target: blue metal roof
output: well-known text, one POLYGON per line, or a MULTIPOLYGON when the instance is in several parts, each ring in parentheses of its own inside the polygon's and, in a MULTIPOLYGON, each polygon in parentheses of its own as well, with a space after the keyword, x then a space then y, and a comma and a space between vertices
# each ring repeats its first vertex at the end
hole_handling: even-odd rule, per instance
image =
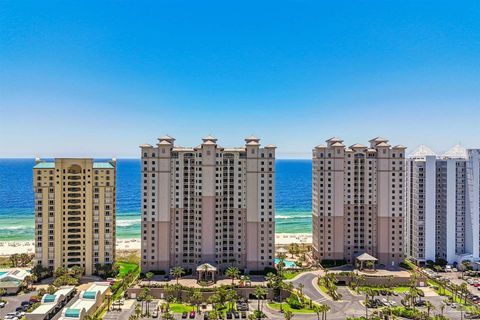
POLYGON ((79 317, 80 313, 80 309, 70 309, 70 308, 66 310, 65 315, 66 317, 77 318, 79 317))
POLYGON ((55 163, 53 162, 40 162, 34 166, 34 169, 50 169, 55 168, 55 163))
POLYGON ((114 168, 112 164, 108 162, 94 162, 93 167, 95 169, 112 169, 114 168))

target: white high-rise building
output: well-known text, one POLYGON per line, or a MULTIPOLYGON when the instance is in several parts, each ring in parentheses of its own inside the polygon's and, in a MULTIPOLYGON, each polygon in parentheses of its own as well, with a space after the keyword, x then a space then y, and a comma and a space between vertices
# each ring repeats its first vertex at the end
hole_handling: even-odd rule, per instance
POLYGON ((426 146, 421 146, 411 154, 407 162, 408 179, 407 184, 407 248, 407 255, 419 264, 423 264, 429 260, 443 259, 451 263, 458 262, 462 260, 479 260, 479 168, 480 150, 467 150, 461 146, 457 145, 439 157, 426 146))
POLYGON ((175 139, 168 136, 162 136, 155 147, 148 145, 141 145, 142 171, 142 271, 161 270, 167 271, 177 265, 194 272, 199 265, 207 262, 219 269, 224 269, 232 265, 248 271, 273 267, 275 230, 274 214, 275 204, 275 146, 269 145, 261 148, 258 137, 246 137, 244 146, 236 148, 224 148, 217 145, 217 139, 211 136, 205 137, 199 146, 186 148, 174 145, 175 139))

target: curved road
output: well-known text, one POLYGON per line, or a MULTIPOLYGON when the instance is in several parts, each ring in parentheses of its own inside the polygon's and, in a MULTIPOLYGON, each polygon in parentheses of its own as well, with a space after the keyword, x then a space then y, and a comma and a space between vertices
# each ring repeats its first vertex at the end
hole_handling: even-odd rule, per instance
POLYGON ((331 310, 327 315, 327 319, 344 319, 348 316, 361 316, 365 315, 365 309, 359 302, 363 300, 362 296, 353 295, 349 290, 344 287, 338 287, 338 291, 343 297, 341 301, 334 301, 329 297, 323 294, 320 290, 317 284, 318 275, 323 273, 316 271, 318 272, 309 272, 303 273, 291 280, 286 281, 288 282, 292 282, 296 288, 301 283, 304 285, 303 292, 308 298, 317 303, 325 304, 329 306, 331 310))

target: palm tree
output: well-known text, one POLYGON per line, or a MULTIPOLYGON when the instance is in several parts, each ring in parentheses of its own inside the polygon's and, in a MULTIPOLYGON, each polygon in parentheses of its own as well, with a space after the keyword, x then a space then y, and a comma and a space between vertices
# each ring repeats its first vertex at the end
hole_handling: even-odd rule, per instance
POLYGON ((320 314, 322 314, 322 319, 323 317, 323 308, 320 306, 315 304, 312 308, 315 313, 317 316, 317 320, 320 320, 320 314))
POLYGON ((298 290, 300 294, 300 296, 304 297, 303 296, 303 291, 304 285, 303 283, 299 283, 297 287, 298 290))
POLYGON ((146 307, 146 313, 148 317, 150 314, 149 310, 150 306, 150 302, 153 300, 153 296, 149 294, 148 293, 145 297, 146 307))
POLYGON ((442 317, 443 317, 444 313, 444 310, 446 305, 443 301, 440 305, 440 309, 442 317))
POLYGON ((142 311, 141 307, 138 303, 135 305, 135 309, 134 312, 137 317, 138 319, 142 313, 142 311))
POLYGON ((466 305, 467 300, 468 288, 467 283, 463 282, 460 286, 460 291, 462 294, 464 298, 464 302, 466 305))
POLYGON ((200 290, 198 289, 194 289, 190 300, 192 301, 190 302, 196 306, 197 313, 199 310, 199 306, 202 301, 203 297, 203 296, 200 290))
POLYGON ((227 291, 226 299, 229 303, 230 311, 232 311, 234 306, 234 303, 237 298, 237 294, 235 290, 231 289, 227 291))
POLYGON ((153 272, 147 272, 145 275, 145 276, 148 281, 149 288, 151 285, 151 279, 153 278, 154 274, 153 272))
POLYGON ((257 310, 260 311, 260 300, 267 294, 267 290, 265 288, 258 286, 255 288, 254 295, 258 300, 258 305, 257 310))
POLYGON ((294 316, 292 311, 288 310, 284 312, 284 316, 285 320, 291 320, 293 317, 294 316))
POLYGON ((173 268, 170 273, 176 280, 176 283, 178 286, 179 282, 179 278, 181 278, 184 273, 185 275, 185 270, 181 267, 179 266, 177 266, 173 268))
POLYGON ((240 273, 239 269, 237 267, 231 266, 226 269, 225 274, 228 277, 232 280, 232 285, 234 285, 234 280, 239 277, 240 273))
POLYGON ((327 314, 330 310, 331 309, 328 305, 324 304, 322 305, 323 311, 324 320, 327 320, 327 314))
POLYGON ((429 301, 425 301, 425 306, 427 309, 428 320, 430 317, 430 312, 431 310, 435 310, 435 306, 429 301))

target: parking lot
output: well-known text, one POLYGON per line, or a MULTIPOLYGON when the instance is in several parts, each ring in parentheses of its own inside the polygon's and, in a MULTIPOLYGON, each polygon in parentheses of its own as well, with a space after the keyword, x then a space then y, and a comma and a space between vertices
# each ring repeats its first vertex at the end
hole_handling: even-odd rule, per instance
POLYGON ((0 319, 3 319, 6 315, 10 313, 14 313, 16 310, 16 308, 20 307, 22 302, 24 301, 28 301, 32 296, 36 294, 36 291, 34 291, 26 294, 22 294, 15 296, 7 296, 1 297, 6 300, 8 300, 7 301, 6 305, 2 308, 0 308, 0 319))
MULTIPOLYGON (((132 299, 128 299, 118 308, 111 308, 111 310, 107 312, 103 319, 112 320, 128 320, 130 315, 134 314, 136 305, 142 303, 132 299)), ((238 301, 236 305, 238 311, 226 314, 222 319, 235 320, 247 319, 248 311, 250 308, 247 302, 238 301)), ((205 309, 200 308, 200 312, 195 312, 182 314, 174 312, 173 317, 180 320, 203 320, 208 319, 208 314, 211 309, 211 306, 205 309)), ((150 302, 148 309, 149 309, 151 316, 149 317, 143 317, 143 319, 161 319, 161 312, 156 312, 165 301, 155 299, 150 302)), ((146 309, 145 303, 143 307, 144 313, 146 309)))

